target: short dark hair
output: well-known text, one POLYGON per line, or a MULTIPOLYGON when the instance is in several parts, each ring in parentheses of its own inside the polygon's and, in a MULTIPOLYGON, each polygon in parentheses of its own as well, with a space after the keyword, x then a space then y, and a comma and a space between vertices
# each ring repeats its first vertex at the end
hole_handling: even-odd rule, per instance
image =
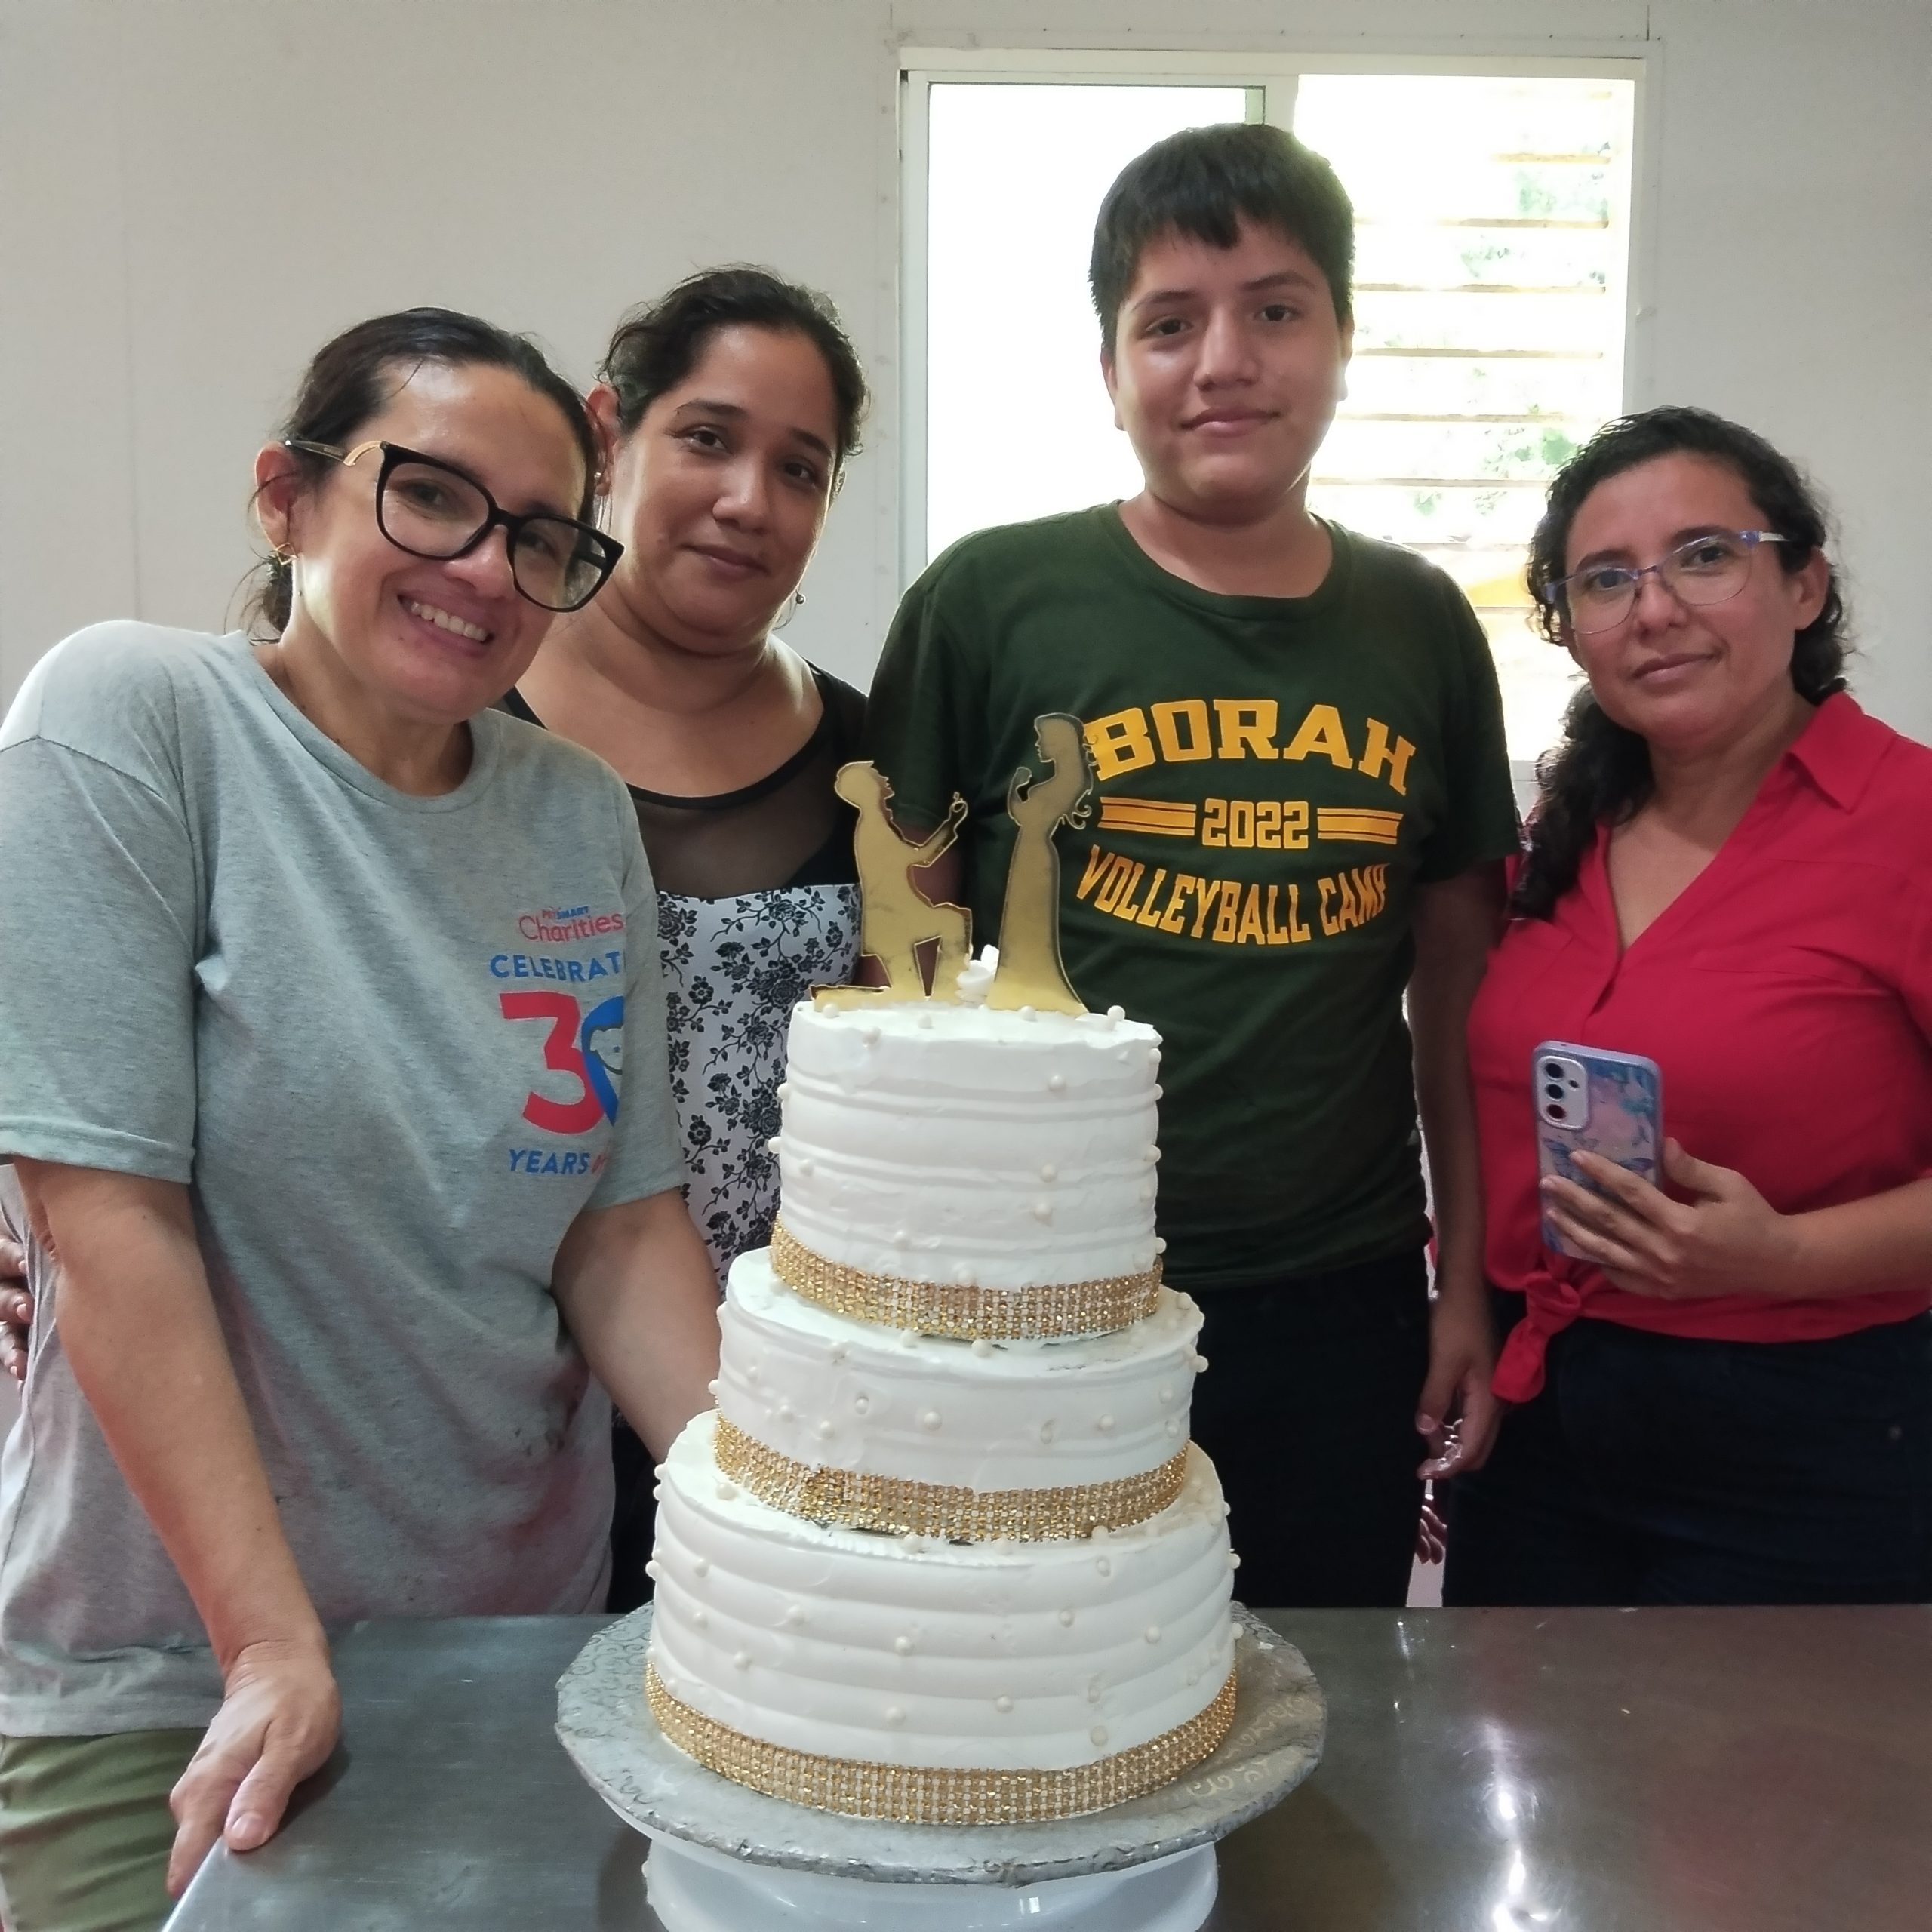
POLYGON ((1349 198, 1327 162, 1282 129, 1264 124, 1225 124, 1182 131, 1157 143, 1128 165, 1107 192, 1097 220, 1089 271, 1090 286, 1107 352, 1114 351, 1117 319, 1149 242, 1174 232, 1226 250, 1237 245, 1241 218, 1274 229, 1303 248, 1320 269, 1328 285, 1338 323, 1351 319, 1355 217, 1349 198))
POLYGON ((599 375, 617 395, 618 426, 628 435, 652 403, 686 379, 718 332, 735 325, 802 335, 817 349, 825 365, 835 401, 837 460, 841 466, 857 451, 869 393, 857 353, 829 299, 759 266, 738 264, 709 269, 689 277, 654 301, 633 311, 620 322, 610 343, 599 375))
MULTIPOLYGON (((580 517, 589 515, 599 458, 596 435, 581 398, 531 337, 508 331, 478 317, 440 307, 421 306, 363 321, 331 340, 311 359, 289 413, 275 432, 278 439, 345 446, 383 409, 416 368, 427 362, 454 368, 485 366, 506 368, 558 408, 583 460, 585 481, 578 509, 580 517)), ((257 568, 246 606, 247 621, 260 620, 278 635, 290 619, 292 598, 292 566, 271 557, 257 568)), ((331 460, 303 450, 289 451, 305 488, 312 488, 332 469, 331 460)))
MULTIPOLYGON (((1741 480, 1764 525, 1786 540, 1771 549, 1778 568, 1789 575, 1802 569, 1827 543, 1828 521, 1817 493, 1794 463, 1760 435, 1710 411, 1689 405, 1664 405, 1610 422, 1587 441, 1549 484, 1545 511, 1531 539, 1527 577, 1546 636, 1564 643, 1564 618, 1546 595, 1566 574, 1567 544, 1574 521, 1586 500, 1604 481, 1638 466, 1674 454, 1698 456, 1726 466, 1741 480)), ((1601 826, 1625 823, 1648 801, 1654 783, 1647 741, 1607 715, 1586 684, 1573 697, 1564 715, 1563 738, 1537 762, 1539 800, 1526 829, 1525 854, 1513 893, 1512 910, 1521 915, 1547 918, 1574 881, 1601 826)), ((1795 690, 1813 704, 1845 689, 1848 643, 1842 588, 1832 571, 1819 615, 1795 636, 1789 672, 1795 690)))

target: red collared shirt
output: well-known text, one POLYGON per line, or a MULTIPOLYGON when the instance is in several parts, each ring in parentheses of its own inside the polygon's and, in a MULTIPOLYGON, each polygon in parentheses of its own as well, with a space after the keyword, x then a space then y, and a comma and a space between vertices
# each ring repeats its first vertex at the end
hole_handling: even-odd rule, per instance
POLYGON ((1628 949, 1620 948, 1602 832, 1551 920, 1514 919, 1493 955, 1468 1029, 1484 1176, 1488 1275, 1497 1286, 1527 1294, 1527 1316, 1506 1340, 1495 1380, 1498 1394, 1521 1401, 1541 1388, 1547 1340, 1580 1315, 1684 1336, 1773 1341, 1823 1338, 1910 1317, 1932 1305, 1932 1281, 1835 1299, 1794 1302, 1743 1295, 1669 1302, 1617 1291, 1593 1266, 1545 1251, 1541 1239, 1530 1062, 1539 1042, 1564 1041, 1648 1055, 1663 1071, 1664 1129, 1696 1158, 1742 1172, 1780 1213, 1802 1211, 1869 1197, 1932 1174, 1932 751, 1891 730, 1842 694, 1828 699, 1764 782, 1751 807, 1706 868, 1628 949))

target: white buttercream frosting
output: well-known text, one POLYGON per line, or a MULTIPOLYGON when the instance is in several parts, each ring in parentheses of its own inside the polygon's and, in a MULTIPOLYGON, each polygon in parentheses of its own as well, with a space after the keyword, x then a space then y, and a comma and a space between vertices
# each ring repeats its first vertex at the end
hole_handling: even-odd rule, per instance
POLYGON ((1186 1442, 1201 1314, 1189 1297, 1163 1288, 1153 1314, 1124 1329, 1091 1337, 976 1344, 943 1338, 902 1336, 823 1309, 783 1285, 762 1250, 735 1263, 722 1315, 718 1411, 750 1438, 804 1466, 996 1492, 1107 1482, 1143 1474, 1170 1461, 1186 1442))
POLYGON ((906 1766, 1058 1770, 1137 1746, 1189 1720, 1211 1703, 1231 1668, 1230 1564, 1219 1484, 1206 1458, 1194 1450, 1181 1497, 1151 1521, 1088 1541, 963 1544, 829 1527, 787 1516, 719 1478, 713 1459, 715 1417, 707 1414, 688 1426, 667 1457, 659 1506, 652 1663, 671 1694, 704 1715, 748 1735, 814 1754, 906 1766))
POLYGON ((1106 1015, 1018 1013, 917 1002, 826 1011, 801 1003, 792 1016, 779 1153, 783 1224, 798 1242, 829 1261, 884 1276, 1007 1289, 1134 1275, 1152 1268, 1158 1035, 1149 1026, 1106 1015))
MULTIPOLYGON (((717 1409, 686 1427, 660 1472, 651 1663, 672 1699, 729 1730, 817 1757, 943 1769, 1060 1771, 1134 1749, 1189 1722, 1211 1706, 1232 1669, 1232 1559, 1218 1479, 1186 1438, 1201 1315, 1187 1296, 1161 1288, 1151 1314, 1113 1332, 1057 1340, 968 1342, 878 1327, 823 1306, 780 1282, 762 1251, 734 1265, 724 1312, 717 1409), (1186 1456, 1180 1497, 1148 1521, 1080 1538, 968 1542, 851 1529, 783 1512, 719 1471, 715 1455, 721 1417, 751 1441, 809 1471, 1002 1494, 1132 1481, 1186 1456)), ((785 1231, 821 1260, 864 1274, 993 1292, 1143 1276, 1154 1268, 1158 1035, 1121 1016, 997 1012, 976 1004, 884 1004, 794 1010, 778 1147, 785 1231)))

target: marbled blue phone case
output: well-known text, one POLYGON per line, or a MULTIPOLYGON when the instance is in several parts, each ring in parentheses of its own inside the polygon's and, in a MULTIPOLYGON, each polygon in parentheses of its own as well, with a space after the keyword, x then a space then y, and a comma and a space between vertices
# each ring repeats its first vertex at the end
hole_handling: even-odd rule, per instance
MULTIPOLYGON (((1537 1048, 1531 1069, 1540 1177, 1555 1174, 1594 1192, 1600 1192, 1574 1166, 1571 1156, 1579 1149, 1595 1152, 1656 1184, 1659 1180, 1663 1140, 1661 1075, 1655 1063, 1645 1057, 1558 1041, 1545 1041, 1537 1048), (1543 1062, 1552 1056, 1581 1063, 1586 1078, 1587 1117, 1581 1125, 1560 1125, 1546 1118, 1540 1099, 1545 1088, 1543 1062)), ((1543 1241, 1550 1251, 1582 1259, 1558 1237, 1546 1215, 1543 1218, 1543 1241)))

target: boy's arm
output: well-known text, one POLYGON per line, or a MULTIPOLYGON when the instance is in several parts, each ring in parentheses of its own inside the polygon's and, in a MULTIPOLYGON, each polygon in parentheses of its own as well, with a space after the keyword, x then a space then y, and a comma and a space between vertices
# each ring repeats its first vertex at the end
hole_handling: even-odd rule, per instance
POLYGON ((1469 1014, 1503 915, 1503 866, 1491 861, 1441 881, 1418 885, 1414 921, 1415 960, 1407 993, 1417 1100, 1428 1164, 1437 1240, 1436 1298, 1432 1321, 1429 1369, 1419 1405, 1417 1429, 1430 1438, 1432 1454, 1420 1471, 1426 1478, 1441 1478, 1479 1466, 1488 1454, 1499 1414, 1489 1385, 1495 1354, 1483 1269, 1483 1208, 1474 1100, 1465 1035, 1469 1014), (1448 1444, 1447 1424, 1459 1420, 1455 1444, 1448 1444))

